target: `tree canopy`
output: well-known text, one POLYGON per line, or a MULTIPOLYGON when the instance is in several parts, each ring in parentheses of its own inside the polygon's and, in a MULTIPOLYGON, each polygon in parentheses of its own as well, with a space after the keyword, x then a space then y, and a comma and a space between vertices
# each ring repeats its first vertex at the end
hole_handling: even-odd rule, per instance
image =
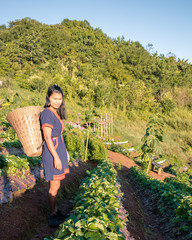
MULTIPOLYGON (((10 21, 8 28, 4 25, 0 25, 0 77, 8 77, 15 81, 23 88, 27 88, 41 92, 50 84, 56 83, 63 88, 67 98, 73 98, 82 100, 85 105, 91 105, 99 107, 112 105, 122 110, 127 113, 133 109, 153 111, 158 107, 165 111, 166 103, 178 104, 182 101, 174 101, 174 92, 179 89, 187 89, 192 87, 192 66, 186 60, 178 59, 172 54, 167 57, 158 54, 151 51, 153 47, 150 43, 146 50, 139 42, 125 41, 124 37, 113 39, 109 37, 98 28, 94 29, 87 20, 81 21, 65 19, 59 24, 51 25, 43 24, 35 20, 29 18, 25 18, 20 20, 10 21)), ((188 96, 184 106, 192 107, 190 91, 187 91, 188 96)))

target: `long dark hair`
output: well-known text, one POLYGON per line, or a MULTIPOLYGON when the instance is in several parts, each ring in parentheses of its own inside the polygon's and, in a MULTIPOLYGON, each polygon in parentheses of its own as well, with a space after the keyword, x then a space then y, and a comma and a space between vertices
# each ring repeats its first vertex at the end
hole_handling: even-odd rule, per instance
POLYGON ((63 93, 61 89, 58 85, 53 85, 49 87, 47 93, 46 98, 46 102, 44 106, 46 109, 46 107, 50 107, 51 103, 50 105, 50 99, 49 101, 50 96, 54 93, 57 93, 62 94, 62 102, 60 107, 59 108, 58 110, 57 108, 57 112, 61 119, 67 119, 66 113, 66 109, 65 104, 63 93))

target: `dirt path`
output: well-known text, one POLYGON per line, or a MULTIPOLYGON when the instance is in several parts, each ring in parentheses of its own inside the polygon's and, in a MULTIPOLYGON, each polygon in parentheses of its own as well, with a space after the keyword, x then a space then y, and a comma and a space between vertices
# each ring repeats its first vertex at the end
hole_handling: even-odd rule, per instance
MULTIPOLYGON (((133 160, 129 158, 122 154, 113 152, 112 151, 108 151, 109 153, 109 159, 116 165, 118 165, 118 163, 121 163, 123 167, 126 167, 128 169, 132 167, 133 166, 138 166, 133 160)), ((160 180, 164 180, 167 177, 173 177, 174 175, 164 172, 163 171, 160 175, 156 172, 158 171, 150 171, 150 176, 152 176, 152 177, 160 180)))
MULTIPOLYGON (((162 229, 163 226, 160 218, 151 211, 151 206, 146 204, 142 197, 142 193, 138 193, 138 189, 134 184, 128 177, 129 169, 133 166, 137 166, 134 161, 121 154, 109 151, 109 159, 113 162, 117 169, 120 162, 121 170, 118 170, 118 174, 119 179, 121 186, 121 190, 124 194, 124 198, 123 205, 129 215, 128 217, 129 221, 127 225, 127 229, 132 237, 136 240, 171 240, 162 229)), ((157 172, 152 172, 151 170, 150 175, 157 179, 163 180, 164 178, 174 176, 164 172, 160 175, 157 174, 157 172)))
MULTIPOLYGON (((53 235, 56 229, 50 228, 47 224, 47 218, 48 208, 47 197, 48 183, 43 180, 39 180, 33 189, 28 190, 19 197, 18 197, 11 203, 4 204, 0 206, 0 239, 7 240, 43 240, 43 238, 49 235, 53 235)), ((136 196, 136 192, 133 186, 129 182, 127 175, 130 168, 136 164, 132 160, 121 154, 109 151, 109 157, 116 167, 118 166, 118 162, 121 162, 123 168, 118 173, 122 191, 124 192, 124 199, 123 204, 129 215, 129 222, 127 227, 131 237, 135 240, 166 240, 166 237, 162 235, 158 228, 157 217, 147 211, 141 200, 136 196)), ((71 200, 78 188, 81 179, 86 176, 86 170, 96 167, 96 163, 90 162, 82 163, 77 167, 73 166, 70 167, 70 174, 68 174, 62 184, 63 185, 62 192, 60 192, 60 198, 62 199, 59 204, 63 211, 68 213, 72 210, 71 200)), ((154 172, 151 175, 159 179, 163 179, 168 175, 164 173, 161 176, 154 172)))

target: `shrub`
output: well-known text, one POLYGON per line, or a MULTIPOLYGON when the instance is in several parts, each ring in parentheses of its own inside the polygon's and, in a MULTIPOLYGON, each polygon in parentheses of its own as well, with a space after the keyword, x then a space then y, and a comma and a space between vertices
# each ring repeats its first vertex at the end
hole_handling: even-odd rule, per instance
POLYGON ((97 137, 91 137, 89 140, 88 144, 89 156, 88 154, 89 158, 89 159, 94 160, 101 160, 107 157, 107 149, 101 140, 97 137))
POLYGON ((67 150, 68 150, 70 157, 74 160, 79 158, 80 159, 84 159, 85 151, 84 139, 84 135, 83 132, 78 129, 65 129, 64 132, 64 138, 67 150))
POLYGON ((166 114, 168 114, 172 111, 173 111, 175 107, 175 103, 170 99, 165 99, 161 101, 162 112, 166 114))

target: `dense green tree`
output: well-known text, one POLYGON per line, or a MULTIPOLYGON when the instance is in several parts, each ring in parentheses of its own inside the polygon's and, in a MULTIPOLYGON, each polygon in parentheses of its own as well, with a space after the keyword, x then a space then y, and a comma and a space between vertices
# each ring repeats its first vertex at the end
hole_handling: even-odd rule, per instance
POLYGON ((11 60, 10 62, 9 58, 5 57, 0 55, 0 76, 4 76, 8 75, 11 70, 11 60))

